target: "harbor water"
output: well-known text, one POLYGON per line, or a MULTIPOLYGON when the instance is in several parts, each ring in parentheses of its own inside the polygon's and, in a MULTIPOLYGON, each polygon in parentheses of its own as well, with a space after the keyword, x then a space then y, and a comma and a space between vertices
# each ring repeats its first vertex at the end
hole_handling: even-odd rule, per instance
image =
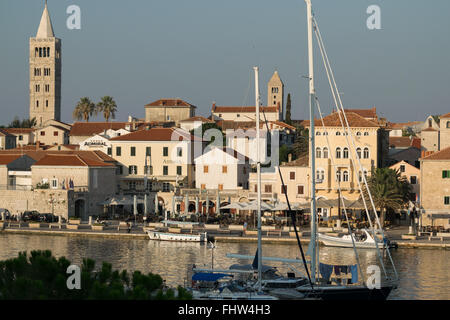
MULTIPOLYGON (((187 269, 195 263, 198 267, 205 267, 210 268, 213 261, 215 268, 227 268, 234 263, 251 263, 251 260, 239 260, 226 257, 227 252, 254 256, 256 249, 256 243, 229 243, 217 242, 214 250, 205 244, 193 243, 163 242, 146 240, 118 239, 41 235, 0 234, 0 260, 16 257, 20 251, 45 250, 51 250, 56 257, 64 256, 75 264, 81 265, 83 258, 90 258, 96 261, 96 267, 100 267, 103 261, 111 263, 114 269, 126 269, 130 271, 139 270, 146 273, 151 272, 161 275, 169 286, 184 285, 187 280, 187 269)), ((416 249, 393 249, 391 253, 400 279, 398 287, 392 292, 388 299, 419 299, 423 300, 450 299, 450 251, 439 249, 416 249)), ((324 263, 346 265, 355 264, 356 260, 352 249, 340 248, 320 247, 320 261, 324 263)), ((263 244, 263 255, 294 259, 300 257, 300 250, 296 245, 288 244, 263 244)), ((361 264, 364 273, 368 265, 379 265, 376 250, 358 250, 361 264)), ((292 272, 286 264, 279 262, 270 262, 271 266, 276 266, 281 273, 292 272)), ((393 270, 388 258, 384 257, 387 275, 393 275, 393 270)), ((294 265, 298 270, 303 271, 302 264, 294 265)), ((384 273, 381 268, 382 278, 384 273)))

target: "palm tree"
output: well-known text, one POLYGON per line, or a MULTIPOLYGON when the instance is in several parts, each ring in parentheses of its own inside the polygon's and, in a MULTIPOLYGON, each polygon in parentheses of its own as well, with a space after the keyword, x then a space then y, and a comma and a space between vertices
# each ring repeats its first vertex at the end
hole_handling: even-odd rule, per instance
POLYGON ((79 120, 84 119, 88 123, 89 119, 93 114, 97 115, 97 111, 95 107, 95 105, 89 98, 85 97, 82 97, 75 108, 73 112, 73 118, 77 120, 79 120))
POLYGON ((102 112, 105 119, 108 122, 110 118, 115 119, 115 114, 117 110, 117 106, 115 101, 114 101, 112 97, 108 96, 103 96, 98 104, 97 102, 97 108, 98 112, 102 112))
MULTIPOLYGON (((389 168, 376 168, 368 180, 368 184, 375 207, 380 210, 380 222, 381 226, 384 226, 384 222, 386 218, 387 209, 394 209, 394 210, 402 208, 410 198, 411 186, 405 177, 401 176, 400 172, 389 168)), ((365 187, 363 193, 366 201, 369 201, 369 197, 365 187)))

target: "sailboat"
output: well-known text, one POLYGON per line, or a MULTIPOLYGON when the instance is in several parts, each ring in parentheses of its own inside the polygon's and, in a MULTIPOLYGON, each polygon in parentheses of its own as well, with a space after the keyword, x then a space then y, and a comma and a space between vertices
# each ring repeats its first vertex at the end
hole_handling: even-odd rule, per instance
MULTIPOLYGON (((256 150, 257 154, 257 177, 258 181, 257 200, 257 207, 258 223, 257 227, 258 233, 258 249, 253 264, 245 266, 239 265, 233 265, 228 269, 221 270, 215 269, 204 269, 192 268, 195 273, 192 277, 193 283, 199 279, 203 279, 204 282, 210 282, 214 281, 215 285, 214 288, 207 290, 200 290, 196 282, 197 287, 193 290, 191 289, 194 299, 223 300, 233 299, 260 300, 278 300, 279 297, 263 291, 263 274, 273 274, 275 270, 270 267, 262 265, 261 240, 262 240, 261 225, 261 174, 260 151, 260 113, 259 90, 258 67, 254 67, 255 81, 256 136, 257 142, 256 150), (257 271, 256 283, 252 278, 247 281, 227 281, 221 284, 217 280, 231 276, 236 273, 241 274, 253 275, 255 268, 257 271)), ((296 297, 302 297, 304 296, 295 291, 296 297)))
MULTIPOLYGON (((315 104, 317 99, 314 84, 313 53, 313 21, 314 23, 314 31, 319 41, 319 46, 323 55, 323 46, 320 35, 320 33, 318 38, 318 26, 312 14, 311 0, 305 0, 307 7, 308 39, 309 73, 309 93, 310 115, 310 137, 311 171, 311 211, 312 215, 311 228, 311 239, 308 252, 311 258, 310 269, 311 267, 312 286, 305 285, 297 287, 297 290, 309 297, 319 298, 324 300, 341 299, 385 300, 391 291, 397 285, 394 283, 387 283, 377 288, 369 288, 365 283, 361 284, 332 284, 324 278, 322 273, 322 280, 319 276, 319 269, 323 266, 319 262, 318 246, 317 217, 315 189, 315 151, 315 143, 314 118, 315 104)), ((350 240, 354 249, 357 262, 357 266, 363 278, 363 275, 356 250, 354 238, 350 236, 350 240)), ((375 246, 379 254, 378 241, 374 241, 375 246)), ((384 264, 380 253, 380 261, 384 269, 384 264)), ((374 227, 372 236, 376 239, 374 227)), ((345 112, 342 107, 342 114, 345 118, 345 112)), ((326 69, 330 81, 329 69, 326 69)), ((364 183, 367 183, 364 175, 364 183)), ((389 254, 389 248, 385 249, 389 254)), ((324 63, 329 59, 324 59, 324 63)), ((336 94, 333 90, 333 96, 336 94)), ((340 98, 338 94, 340 103, 340 98)))

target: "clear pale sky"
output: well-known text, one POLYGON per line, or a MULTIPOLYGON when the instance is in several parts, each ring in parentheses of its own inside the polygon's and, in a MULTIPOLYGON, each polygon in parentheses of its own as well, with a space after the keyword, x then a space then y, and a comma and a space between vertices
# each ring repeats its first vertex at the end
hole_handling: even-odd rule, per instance
MULTIPOLYGON (((117 120, 126 120, 127 115, 144 118, 144 105, 160 98, 178 97, 197 106, 197 114, 209 116, 213 100, 219 105, 254 105, 253 65, 260 67, 260 87, 262 102, 267 103, 266 83, 276 68, 285 84, 285 91, 291 93, 293 104, 293 119, 308 119, 307 81, 302 76, 308 73, 306 41, 306 6, 303 0, 129 0, 47 0, 55 34, 62 40, 62 121, 72 123, 71 113, 79 98, 86 96, 97 102, 101 96, 112 95, 118 104, 117 120), (81 7, 81 30, 70 30, 66 27, 67 7, 73 3, 81 7)), ((395 122, 422 120, 429 114, 442 114, 450 112, 450 18, 450 0, 419 1, 415 0, 313 0, 313 6, 346 108, 363 108, 376 106, 379 115, 395 122), (369 5, 378 5, 381 9, 381 30, 369 30, 366 25, 367 16, 366 10, 369 5)), ((29 100, 28 39, 36 34, 44 4, 44 0, 0 0, 0 37, 2 44, 0 51, 0 124, 7 124, 17 115, 22 118, 28 116, 29 100)), ((328 113, 332 106, 330 92, 318 50, 316 53, 317 91, 322 108, 328 113)))

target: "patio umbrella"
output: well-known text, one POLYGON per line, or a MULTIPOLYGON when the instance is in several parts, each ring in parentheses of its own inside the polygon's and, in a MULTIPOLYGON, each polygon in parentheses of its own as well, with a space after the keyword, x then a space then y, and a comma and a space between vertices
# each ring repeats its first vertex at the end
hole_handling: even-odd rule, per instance
POLYGON ((228 205, 221 207, 221 209, 234 209, 243 210, 244 206, 240 203, 234 202, 236 203, 231 203, 228 205))
MULTIPOLYGON (((242 210, 257 210, 257 200, 255 200, 250 202, 244 203, 242 203, 243 206, 242 210)), ((262 201, 260 206, 262 211, 270 211, 274 208, 272 206, 262 201)))
MULTIPOLYGON (((282 202, 277 202, 277 204, 276 202, 271 210, 274 211, 281 211, 288 210, 289 208, 287 204, 288 203, 282 202)), ((291 205, 291 209, 293 209, 292 207, 291 205)))
POLYGON ((217 195, 216 206, 216 213, 219 214, 220 214, 220 196, 218 191, 217 195))
POLYGON ((195 203, 195 214, 198 215, 199 211, 199 199, 197 195, 195 203))
POLYGON ((157 194, 155 192, 155 213, 157 214, 159 213, 158 198, 157 194))

